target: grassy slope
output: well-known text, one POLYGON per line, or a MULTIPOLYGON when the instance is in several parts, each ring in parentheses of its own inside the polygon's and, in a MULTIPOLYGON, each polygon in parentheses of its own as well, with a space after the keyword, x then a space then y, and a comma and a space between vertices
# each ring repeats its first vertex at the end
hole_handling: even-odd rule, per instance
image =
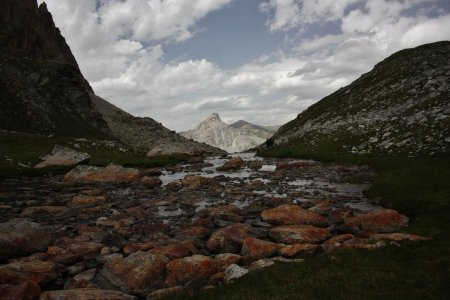
POLYGON ((10 133, 0 132, 0 178, 21 176, 22 175, 38 175, 46 173, 63 173, 73 168, 72 166, 64 167, 51 167, 37 170, 32 168, 20 167, 17 163, 33 166, 41 161, 38 157, 50 154, 55 144, 67 146, 78 151, 86 152, 92 156, 88 164, 98 166, 105 166, 110 163, 114 163, 129 167, 158 167, 183 162, 187 160, 187 156, 183 155, 158 156, 152 157, 145 157, 145 153, 138 153, 131 151, 123 152, 118 149, 121 147, 113 148, 109 147, 96 141, 76 142, 73 138, 53 137, 24 133, 10 133), (72 146, 76 143, 81 147, 77 149, 72 146), (6 161, 13 158, 12 162, 6 161))
POLYGON ((411 225, 406 231, 433 237, 431 241, 417 243, 403 242, 400 247, 393 245, 373 251, 340 251, 333 253, 333 257, 322 255, 300 264, 279 264, 261 271, 253 272, 232 284, 209 290, 199 291, 192 296, 185 294, 172 296, 167 299, 356 299, 450 299, 450 187, 448 183, 450 176, 450 157, 432 158, 398 158, 349 156, 323 153, 317 154, 275 150, 270 153, 260 153, 269 156, 283 156, 311 158, 329 162, 336 161, 348 163, 367 163, 378 172, 370 191, 371 197, 381 197, 384 206, 396 209, 408 215, 411 219, 411 225))

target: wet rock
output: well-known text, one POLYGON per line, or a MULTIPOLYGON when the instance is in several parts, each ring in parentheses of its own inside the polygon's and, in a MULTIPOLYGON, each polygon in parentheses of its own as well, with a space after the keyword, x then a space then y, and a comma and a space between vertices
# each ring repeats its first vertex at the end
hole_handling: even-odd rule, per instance
POLYGON ((101 273, 106 278, 114 285, 119 288, 124 292, 141 296, 145 296, 152 291, 162 287, 162 283, 164 279, 165 267, 169 260, 164 256, 138 251, 124 258, 120 255, 114 255, 107 260, 101 273))
POLYGON ((239 266, 235 264, 232 264, 225 269, 225 272, 224 281, 228 283, 232 282, 234 280, 239 278, 243 276, 249 272, 248 270, 239 266))
POLYGON ((237 254, 229 253, 223 253, 215 256, 215 262, 218 272, 223 271, 229 266, 233 264, 238 264, 242 260, 242 256, 237 254))
POLYGON ((25 281, 29 280, 37 284, 42 287, 44 287, 48 285, 58 278, 60 278, 64 269, 61 265, 53 262, 37 260, 30 261, 22 261, 11 263, 6 265, 0 266, 0 283, 17 284, 21 283, 25 281))
POLYGON ((374 211, 367 214, 353 217, 346 219, 345 226, 349 228, 352 231, 357 233, 361 231, 387 233, 394 232, 402 228, 407 226, 409 221, 407 217, 398 213, 397 211, 390 209, 379 209, 381 210, 374 211))
POLYGON ((104 196, 93 196, 83 195, 79 195, 77 196, 76 196, 69 202, 67 204, 68 207, 76 207, 93 206, 102 204, 106 203, 106 197, 104 196))
POLYGON ((161 246, 155 247, 154 249, 150 250, 150 253, 156 254, 163 255, 165 256, 171 260, 185 257, 190 256, 194 254, 196 254, 196 248, 193 242, 189 241, 185 241, 187 242, 184 242, 172 244, 161 246))
POLYGON ((92 182, 115 183, 127 183, 136 182, 141 179, 141 175, 139 170, 130 168, 125 168, 119 165, 110 164, 106 168, 90 166, 78 166, 65 175, 64 181, 69 182, 85 182, 87 183, 92 182))
POLYGON ((41 294, 41 290, 39 286, 34 281, 27 280, 17 285, 5 284, 0 285, 0 299, 9 300, 37 300, 41 294))
POLYGON ((187 257, 170 261, 167 265, 167 276, 165 282, 166 285, 170 287, 181 285, 201 286, 208 282, 210 278, 216 271, 216 267, 213 259, 209 257, 201 255, 196 255, 187 257))
POLYGON ((370 240, 377 240, 400 241, 408 240, 411 241, 418 241, 429 240, 429 238, 413 234, 401 233, 387 233, 383 234, 375 234, 371 236, 370 235, 370 240))
POLYGON ((28 207, 24 209, 20 215, 21 218, 37 218, 47 216, 59 216, 64 214, 70 211, 66 206, 39 206, 37 207, 28 207))
POLYGON ((78 152, 69 148, 59 145, 55 145, 52 151, 52 154, 45 157, 43 162, 38 164, 33 168, 42 168, 50 166, 65 166, 74 165, 88 161, 90 159, 90 155, 86 153, 78 152))
POLYGON ((153 177, 143 176, 141 180, 141 184, 145 186, 146 187, 150 188, 154 188, 158 187, 162 185, 162 181, 157 177, 153 177))
POLYGON ((213 233, 207 243, 207 249, 214 253, 223 253, 227 252, 232 253, 240 253, 241 248, 245 238, 249 237, 249 229, 246 225, 238 223, 223 228, 213 233))
POLYGON ((166 185, 166 188, 167 190, 176 192, 182 189, 182 183, 178 181, 174 181, 169 183, 166 185))
POLYGON ((219 167, 215 169, 218 171, 229 171, 236 170, 240 169, 245 166, 245 162, 239 157, 226 161, 222 166, 219 167))
POLYGON ((214 223, 215 221, 219 220, 233 222, 239 222, 243 220, 242 211, 241 209, 234 205, 221 205, 223 206, 219 206, 208 208, 207 211, 206 209, 209 220, 214 223))
POLYGON ((289 226, 281 226, 273 228, 269 233, 269 236, 276 241, 280 243, 290 244, 307 243, 319 243, 325 240, 331 236, 330 230, 324 228, 320 228, 308 225, 291 225, 289 226))
POLYGON ((127 256, 137 251, 147 251, 152 249, 155 247, 154 243, 150 242, 146 242, 148 243, 132 243, 124 245, 123 249, 123 253, 127 256))
POLYGON ((175 287, 165 288, 157 290, 147 295, 146 299, 149 300, 155 300, 162 299, 170 295, 171 295, 183 292, 183 287, 181 286, 177 286, 175 287))
POLYGON ((322 249, 320 245, 312 244, 292 244, 294 245, 289 245, 284 247, 280 249, 280 253, 283 257, 290 258, 304 258, 313 256, 320 253, 322 249))
POLYGON ((321 246, 325 253, 330 253, 341 246, 344 241, 350 240, 355 238, 353 234, 341 234, 343 235, 338 235, 331 238, 323 243, 322 244, 321 246))
POLYGON ((39 224, 19 219, 14 219, 6 223, 0 223, 0 261, 3 260, 14 257, 18 257, 40 251, 45 251, 50 243, 52 238, 50 234, 43 228, 39 224))
POLYGON ((320 226, 326 226, 327 222, 326 218, 314 212, 309 211, 302 208, 297 205, 282 205, 275 208, 266 210, 261 213, 261 216, 264 221, 276 225, 293 225, 304 224, 320 226))
POLYGON ((258 170, 262 167, 263 163, 261 160, 252 160, 247 163, 248 168, 252 169, 253 170, 258 170))
POLYGON ((254 238, 246 238, 243 243, 241 254, 246 262, 252 262, 264 258, 269 258, 275 256, 278 252, 278 245, 274 243, 254 238))
POLYGON ((201 188, 206 189, 211 188, 209 187, 219 184, 213 179, 201 176, 191 175, 187 175, 182 181, 182 186, 191 189, 199 189, 201 188))
POLYGON ((47 291, 41 294, 40 300, 135 300, 136 297, 129 295, 123 293, 118 291, 107 290, 91 288, 81 288, 79 289, 62 290, 54 291, 47 291))

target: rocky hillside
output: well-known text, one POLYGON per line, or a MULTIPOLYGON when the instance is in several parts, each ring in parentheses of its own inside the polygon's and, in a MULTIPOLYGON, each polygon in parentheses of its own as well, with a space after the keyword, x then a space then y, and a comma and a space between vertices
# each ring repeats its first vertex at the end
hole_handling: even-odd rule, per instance
POLYGON ((275 135, 276 143, 305 152, 319 151, 336 152, 346 152, 356 154, 367 154, 371 153, 414 156, 425 155, 448 154, 450 143, 450 42, 443 41, 397 52, 375 66, 373 70, 365 74, 349 85, 326 97, 297 116, 297 118, 281 127, 275 135))
POLYGON ((223 122, 217 113, 214 113, 192 130, 182 133, 183 136, 190 139, 217 147, 231 153, 236 152, 240 152, 254 147, 264 142, 269 137, 273 135, 274 131, 269 130, 261 126, 255 125, 242 120, 229 125, 223 122))
POLYGON ((185 152, 218 152, 214 148, 187 140, 164 127, 159 123, 149 118, 137 118, 123 111, 95 95, 92 89, 84 78, 70 49, 53 20, 44 2, 38 7, 36 0, 3 0, 0 15, 0 129, 36 133, 50 135, 110 139, 117 139, 138 150, 147 151, 159 145, 157 153, 164 152, 164 149, 181 149, 185 152))

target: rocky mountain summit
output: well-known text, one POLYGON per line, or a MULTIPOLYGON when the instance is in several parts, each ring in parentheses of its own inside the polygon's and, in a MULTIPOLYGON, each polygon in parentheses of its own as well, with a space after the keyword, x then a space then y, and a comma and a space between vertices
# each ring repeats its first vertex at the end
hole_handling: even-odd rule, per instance
POLYGON ((243 151, 254 147, 264 142, 267 138, 272 136, 275 130, 268 129, 262 126, 255 125, 242 120, 236 122, 230 125, 223 122, 217 113, 214 113, 192 130, 180 134, 189 139, 208 144, 219 148, 231 153, 243 151))
POLYGON ((351 84, 326 97, 297 116, 297 118, 281 127, 275 135, 276 142, 308 152, 321 151, 347 152, 357 154, 377 153, 381 154, 414 156, 423 155, 444 154, 449 152, 450 140, 450 42, 443 41, 400 51, 387 58, 375 66, 373 70, 363 75, 351 84))
POLYGON ((0 15, 0 129, 36 133, 49 135, 119 140, 137 150, 148 151, 161 144, 168 145, 160 149, 159 153, 165 149, 183 149, 183 153, 201 152, 212 153, 220 151, 210 146, 189 141, 150 118, 136 118, 95 95, 89 84, 82 74, 70 49, 53 20, 44 2, 38 7, 36 0, 3 0, 0 15))

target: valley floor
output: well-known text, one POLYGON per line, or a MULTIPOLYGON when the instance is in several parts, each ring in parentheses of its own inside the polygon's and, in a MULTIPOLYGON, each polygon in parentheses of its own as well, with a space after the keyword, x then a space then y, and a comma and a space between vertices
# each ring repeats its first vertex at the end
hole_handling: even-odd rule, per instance
MULTIPOLYGON (((100 288, 104 290, 118 290, 144 298, 153 291, 161 288, 183 286, 192 289, 219 284, 216 288, 168 296, 174 299, 421 299, 446 299, 449 294, 449 252, 448 223, 450 193, 447 184, 450 177, 447 157, 423 160, 359 158, 355 160, 343 159, 345 164, 321 163, 290 158, 256 158, 251 154, 241 154, 244 160, 233 158, 192 159, 190 163, 157 169, 141 168, 139 173, 146 178, 126 183, 79 182, 62 175, 48 175, 7 179, 0 182, 0 205, 2 226, 15 218, 25 218, 38 224, 54 237, 37 250, 26 250, 14 241, 7 248, 16 249, 18 253, 0 251, 4 265, 0 265, 0 285, 35 278, 41 290, 71 289, 80 292, 80 288, 100 288), (388 241, 394 237, 376 234, 400 230, 433 238, 420 241, 388 241), (231 279, 227 265, 237 264, 251 272, 229 284, 220 284, 231 279), (404 217, 382 207, 396 209, 410 218, 410 227, 404 228, 404 217), (386 222, 384 214, 396 217, 396 224, 386 222), (257 270, 262 264, 271 266, 257 270), (338 237, 339 243, 329 242, 338 237), (285 224, 307 224, 290 226, 285 224)), ((421 239, 413 234, 406 238, 421 239)))

